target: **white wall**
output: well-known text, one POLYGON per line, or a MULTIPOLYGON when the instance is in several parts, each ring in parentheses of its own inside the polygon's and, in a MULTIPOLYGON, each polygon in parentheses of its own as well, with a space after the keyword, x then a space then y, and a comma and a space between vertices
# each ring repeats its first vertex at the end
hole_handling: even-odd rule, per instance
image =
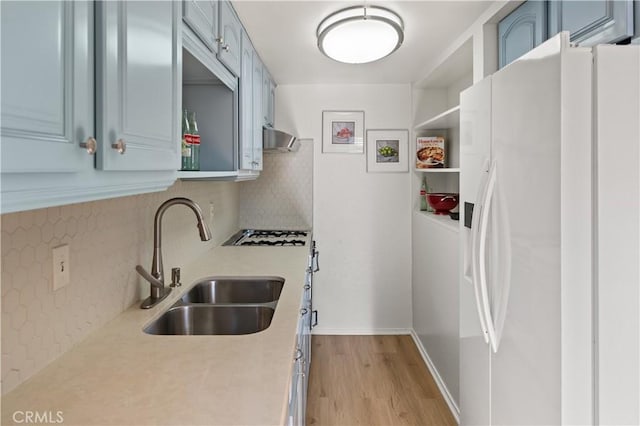
POLYGON ((276 126, 301 137, 314 139, 314 197, 313 224, 314 236, 319 245, 321 270, 314 282, 314 308, 319 310, 319 326, 313 330, 318 333, 386 333, 410 330, 412 321, 411 304, 411 252, 410 221, 411 201, 409 173, 367 173, 365 154, 322 154, 321 147, 323 110, 365 110, 365 129, 411 129, 411 85, 282 85, 276 89, 276 126))

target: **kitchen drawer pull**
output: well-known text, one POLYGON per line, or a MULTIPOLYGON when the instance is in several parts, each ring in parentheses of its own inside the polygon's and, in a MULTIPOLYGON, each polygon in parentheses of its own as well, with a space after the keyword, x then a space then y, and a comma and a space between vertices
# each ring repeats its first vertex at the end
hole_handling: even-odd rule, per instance
POLYGON ((124 140, 122 139, 118 139, 115 143, 111 145, 112 149, 116 150, 119 154, 124 155, 124 154, 126 151, 126 144, 124 140))
POLYGON ((296 354, 294 358, 294 361, 297 361, 302 358, 304 354, 303 354, 302 350, 298 348, 297 350, 296 348, 296 354))
POLYGON ((308 284, 306 284, 303 288, 305 289, 303 290, 307 290, 311 289, 311 286, 308 284))
POLYGON ((319 251, 316 251, 314 256, 315 266, 313 270, 313 272, 317 272, 320 270, 319 261, 319 251))
POLYGON ((307 308, 301 308, 300 312, 301 314, 301 316, 303 316, 307 314, 308 310, 307 308))
POLYGON ((225 44, 221 46, 222 50, 226 51, 224 52, 229 52, 230 48, 231 47, 227 44, 225 44))
POLYGON ((94 155, 96 151, 97 147, 97 143, 95 138, 94 137, 90 137, 84 142, 79 143, 79 146, 85 149, 89 155, 94 155))
POLYGON ((312 317, 313 319, 311 325, 312 328, 318 325, 318 312, 317 310, 313 310, 312 313, 312 317))

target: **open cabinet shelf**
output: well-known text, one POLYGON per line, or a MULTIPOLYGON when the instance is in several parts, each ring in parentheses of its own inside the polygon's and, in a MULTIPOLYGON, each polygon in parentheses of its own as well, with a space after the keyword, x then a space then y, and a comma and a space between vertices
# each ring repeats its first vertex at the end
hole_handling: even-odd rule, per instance
POLYGON ((414 127, 414 130, 417 132, 423 130, 428 130, 445 129, 454 128, 459 126, 460 118, 460 106, 458 105, 430 118, 419 124, 414 127))
POLYGON ((423 173, 457 173, 461 172, 459 167, 454 167, 456 168, 443 168, 423 169, 415 169, 416 172, 423 173))

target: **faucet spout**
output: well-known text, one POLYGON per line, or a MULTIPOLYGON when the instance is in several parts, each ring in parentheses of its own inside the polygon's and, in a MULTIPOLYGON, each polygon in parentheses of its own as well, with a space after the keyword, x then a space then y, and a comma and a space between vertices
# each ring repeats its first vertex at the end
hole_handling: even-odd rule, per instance
POLYGON ((177 197, 168 200, 159 206, 156 212, 154 220, 154 246, 152 263, 150 273, 144 274, 137 268, 138 272, 150 283, 150 297, 143 302, 141 306, 143 309, 152 307, 168 295, 171 289, 164 287, 164 271, 162 257, 162 219, 165 212, 168 208, 174 205, 181 204, 190 208, 196 216, 199 234, 202 241, 207 241, 211 239, 211 233, 205 221, 201 210, 197 203, 187 198, 177 197), (148 279, 153 277, 153 280, 148 279))

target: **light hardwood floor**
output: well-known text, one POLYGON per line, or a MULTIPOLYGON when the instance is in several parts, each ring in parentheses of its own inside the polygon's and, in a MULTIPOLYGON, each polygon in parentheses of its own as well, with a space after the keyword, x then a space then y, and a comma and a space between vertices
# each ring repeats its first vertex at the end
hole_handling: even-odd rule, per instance
POLYGON ((314 335, 312 339, 312 363, 310 373, 306 420, 308 425, 333 425, 340 426, 363 425, 452 425, 456 423, 418 351, 411 337, 407 335, 373 336, 332 336, 314 335))

